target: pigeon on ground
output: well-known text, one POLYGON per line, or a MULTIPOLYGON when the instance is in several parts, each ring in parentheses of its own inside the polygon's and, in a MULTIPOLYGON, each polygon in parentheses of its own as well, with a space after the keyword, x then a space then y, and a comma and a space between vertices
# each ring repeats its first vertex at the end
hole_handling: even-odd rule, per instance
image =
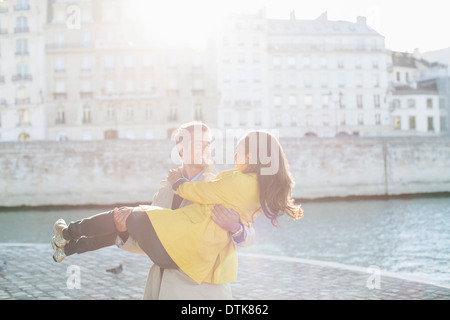
POLYGON ((118 265, 120 266, 114 268, 108 269, 107 268, 106 272, 109 272, 114 274, 118 274, 121 273, 123 269, 122 264, 118 265))
POLYGON ((7 263, 5 260, 1 266, 0 264, 0 272, 2 272, 6 271, 7 267, 7 263))

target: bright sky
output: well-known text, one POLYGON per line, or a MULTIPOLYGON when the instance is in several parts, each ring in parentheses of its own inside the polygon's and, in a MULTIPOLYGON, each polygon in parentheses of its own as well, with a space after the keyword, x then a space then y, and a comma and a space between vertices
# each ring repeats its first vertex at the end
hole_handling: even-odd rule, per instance
POLYGON ((448 9, 448 1, 443 0, 348 0, 212 0, 167 0, 155 2, 151 1, 145 2, 154 6, 151 11, 154 15, 150 17, 159 21, 160 25, 168 20, 167 17, 171 17, 175 21, 185 21, 181 30, 179 22, 166 29, 167 37, 186 37, 189 32, 198 34, 205 30, 205 25, 211 25, 227 12, 255 13, 265 6, 267 18, 289 18, 290 12, 295 9, 297 19, 314 19, 327 10, 329 20, 356 21, 356 16, 366 16, 369 25, 386 37, 386 47, 393 50, 412 52, 416 47, 422 52, 450 47, 450 15, 448 9))
POLYGON ((386 45, 391 50, 412 52, 416 47, 422 52, 450 47, 450 26, 449 3, 445 0, 366 0, 314 0, 310 1, 300 0, 226 0, 226 4, 250 12, 256 8, 265 6, 268 18, 288 18, 291 11, 295 9, 296 17, 300 19, 314 19, 324 12, 328 11, 328 19, 337 20, 356 21, 356 16, 366 16, 369 25, 386 37, 386 45))

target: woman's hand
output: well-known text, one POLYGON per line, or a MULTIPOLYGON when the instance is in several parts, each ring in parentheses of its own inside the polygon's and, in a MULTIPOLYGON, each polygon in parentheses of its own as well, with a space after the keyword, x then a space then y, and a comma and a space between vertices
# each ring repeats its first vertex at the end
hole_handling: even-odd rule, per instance
POLYGON ((122 209, 115 208, 113 213, 115 226, 118 232, 123 232, 127 231, 126 222, 128 216, 132 213, 133 209, 129 208, 120 208, 122 209))
POLYGON ((182 168, 180 167, 176 169, 170 169, 167 177, 168 182, 172 185, 179 179, 182 177, 182 168))
POLYGON ((233 234, 240 230, 240 217, 238 213, 232 209, 228 209, 220 205, 215 205, 212 210, 215 213, 211 217, 213 221, 225 230, 233 234))

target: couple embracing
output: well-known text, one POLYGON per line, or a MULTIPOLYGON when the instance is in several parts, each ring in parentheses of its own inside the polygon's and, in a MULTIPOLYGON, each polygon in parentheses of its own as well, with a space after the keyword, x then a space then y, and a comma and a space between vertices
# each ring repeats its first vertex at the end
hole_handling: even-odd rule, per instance
POLYGON ((232 299, 230 284, 237 280, 237 261, 236 246, 246 246, 252 243, 254 234, 252 223, 261 212, 276 226, 278 216, 286 214, 296 220, 303 216, 303 211, 291 197, 293 183, 283 150, 277 139, 267 132, 251 131, 238 141, 235 151, 235 169, 223 171, 217 175, 209 163, 210 151, 209 127, 201 123, 189 123, 179 128, 175 135, 176 148, 183 161, 183 167, 170 171, 164 185, 154 197, 152 205, 142 205, 132 208, 124 207, 73 222, 68 225, 61 219, 55 223, 52 243, 54 250, 53 260, 59 262, 69 255, 91 251, 116 244, 124 250, 148 256, 154 263, 148 276, 144 299, 232 299))

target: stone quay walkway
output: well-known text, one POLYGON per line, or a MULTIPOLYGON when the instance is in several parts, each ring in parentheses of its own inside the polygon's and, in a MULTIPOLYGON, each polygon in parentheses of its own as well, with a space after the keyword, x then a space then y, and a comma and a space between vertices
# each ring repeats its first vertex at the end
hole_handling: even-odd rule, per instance
MULTIPOLYGON (((71 256, 60 263, 55 263, 52 259, 53 251, 50 244, 0 244, 0 300, 110 300, 114 299, 127 300, 138 300, 142 298, 148 271, 152 264, 147 257, 136 255, 111 247, 94 252, 71 256), (122 263, 122 272, 116 274, 105 271, 119 266, 122 263)), ((234 300, 403 300, 450 300, 450 287, 407 278, 379 271, 337 264, 278 256, 266 256, 239 251, 239 266, 238 279, 232 286, 234 300)))

